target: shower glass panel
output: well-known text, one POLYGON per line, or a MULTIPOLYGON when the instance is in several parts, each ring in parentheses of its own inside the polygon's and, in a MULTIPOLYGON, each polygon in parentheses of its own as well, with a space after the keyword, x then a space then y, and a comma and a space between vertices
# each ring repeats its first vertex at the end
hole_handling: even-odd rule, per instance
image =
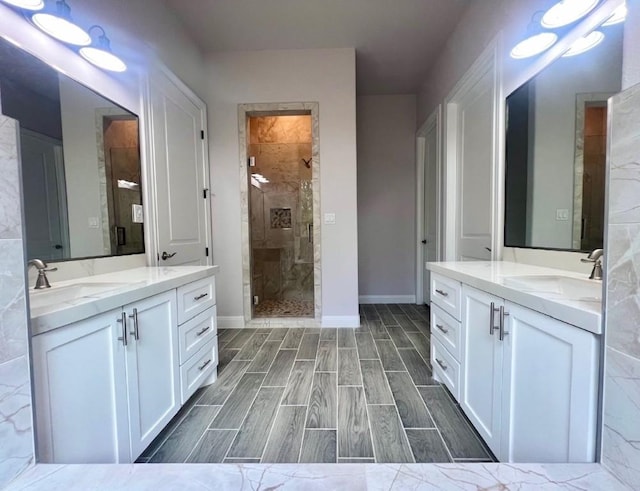
POLYGON ((248 123, 249 142, 247 152, 250 161, 249 178, 251 222, 250 226, 251 246, 253 317, 314 317, 313 195, 312 190, 312 136, 310 115, 280 116, 268 116, 250 117, 248 123))

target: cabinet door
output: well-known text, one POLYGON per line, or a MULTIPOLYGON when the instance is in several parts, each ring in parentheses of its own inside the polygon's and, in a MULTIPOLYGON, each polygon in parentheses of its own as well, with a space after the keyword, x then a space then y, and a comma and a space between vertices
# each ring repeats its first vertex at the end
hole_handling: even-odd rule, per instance
POLYGON ((122 325, 117 322, 121 313, 119 309, 33 337, 32 341, 35 395, 37 411, 38 458, 41 462, 54 463, 130 463, 125 362, 125 346, 117 338, 122 336, 122 325))
MULTIPOLYGON (((490 335, 491 303, 496 309, 503 305, 503 300, 464 285, 463 290, 463 375, 461 383, 461 406, 477 430, 494 453, 499 456, 500 450, 501 389, 502 377, 503 348, 498 336, 498 329, 490 335)), ((495 312, 495 326, 497 326, 499 315, 495 312)))
POLYGON ((127 385, 128 383, 132 458, 135 459, 151 442, 177 412, 180 406, 179 367, 179 349, 177 331, 176 300, 175 289, 124 307, 128 317, 129 341, 127 353, 127 385), (137 319, 137 336, 135 323, 134 312, 137 319))
POLYGON ((512 462, 594 462, 595 454, 596 403, 598 368, 598 341, 596 335, 517 305, 506 302, 508 334, 505 338, 505 360, 503 440, 504 455, 501 460, 512 462))

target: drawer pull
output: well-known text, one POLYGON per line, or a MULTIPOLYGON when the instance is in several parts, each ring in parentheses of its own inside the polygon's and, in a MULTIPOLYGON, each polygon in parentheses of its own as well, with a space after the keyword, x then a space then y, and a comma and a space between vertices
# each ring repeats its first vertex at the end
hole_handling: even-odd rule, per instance
POLYGON ((449 296, 448 295, 448 293, 442 290, 438 289, 434 290, 439 294, 445 297, 449 296))
POLYGON ((201 371, 203 370, 211 363, 212 359, 210 359, 208 360, 198 367, 199 371, 201 371))
POLYGON ((439 330, 445 334, 446 334, 450 331, 448 329, 444 329, 444 327, 442 325, 436 324, 436 326, 439 330))
POLYGON ((210 326, 207 326, 196 333, 197 336, 200 336, 206 332, 210 329, 210 326))
POLYGON ((448 366, 446 365, 440 360, 436 358, 436 361, 441 368, 446 371, 448 368, 448 366))
POLYGON ((208 296, 208 293, 203 293, 199 295, 195 297, 194 296, 194 301, 198 301, 208 296))

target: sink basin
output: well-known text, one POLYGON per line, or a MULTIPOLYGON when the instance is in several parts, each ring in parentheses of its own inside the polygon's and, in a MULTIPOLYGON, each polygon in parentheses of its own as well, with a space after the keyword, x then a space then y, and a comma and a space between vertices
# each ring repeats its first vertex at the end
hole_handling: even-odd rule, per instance
POLYGON ((557 295, 576 300, 598 301, 602 300, 602 281, 584 279, 555 275, 532 275, 530 276, 521 276, 505 277, 503 280, 504 285, 526 291, 532 291, 557 295))
POLYGON ((102 283, 79 283, 62 286, 54 286, 49 289, 35 290, 31 289, 29 292, 30 298, 30 305, 32 309, 40 308, 58 303, 71 301, 78 298, 92 296, 127 286, 130 283, 107 282, 102 283))

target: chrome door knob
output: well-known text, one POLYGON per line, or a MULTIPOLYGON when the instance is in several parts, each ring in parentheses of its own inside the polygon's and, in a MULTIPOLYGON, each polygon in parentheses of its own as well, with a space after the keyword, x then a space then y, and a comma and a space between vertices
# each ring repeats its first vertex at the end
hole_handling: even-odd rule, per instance
POLYGON ((167 251, 163 251, 161 258, 164 260, 166 260, 173 257, 177 254, 176 252, 170 253, 165 252, 167 251))

